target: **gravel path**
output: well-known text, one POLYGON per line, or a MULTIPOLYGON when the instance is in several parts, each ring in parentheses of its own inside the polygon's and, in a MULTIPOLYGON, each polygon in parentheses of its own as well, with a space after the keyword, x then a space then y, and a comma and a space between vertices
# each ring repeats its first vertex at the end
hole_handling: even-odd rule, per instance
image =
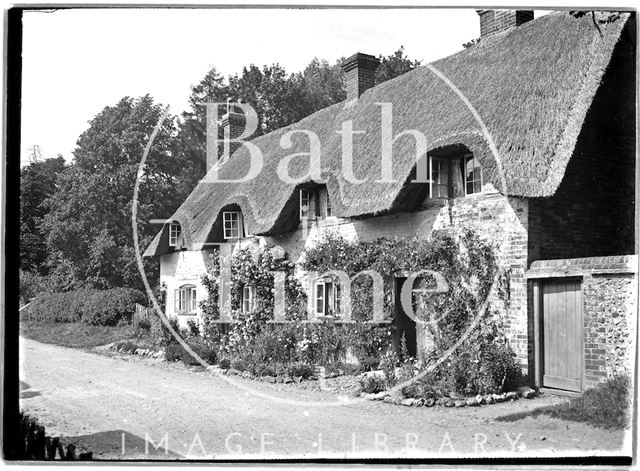
POLYGON ((529 417, 513 422, 496 422, 498 417, 558 403, 566 399, 550 396, 473 408, 449 409, 434 407, 411 408, 376 402, 360 401, 338 406, 318 406, 314 403, 334 403, 341 400, 336 392, 320 390, 318 384, 271 384, 233 377, 215 377, 210 373, 147 358, 108 356, 21 339, 21 407, 46 426, 48 435, 62 435, 82 449, 91 450, 97 459, 155 459, 320 458, 398 457, 564 456, 630 453, 628 433, 598 429, 584 424, 552 419, 547 416, 529 417))

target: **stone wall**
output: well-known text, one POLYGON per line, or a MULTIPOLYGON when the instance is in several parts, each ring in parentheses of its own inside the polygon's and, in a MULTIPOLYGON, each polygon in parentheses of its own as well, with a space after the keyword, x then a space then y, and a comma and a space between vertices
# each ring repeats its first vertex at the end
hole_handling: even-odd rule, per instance
POLYGON ((633 364, 634 344, 636 324, 637 300, 637 276, 633 274, 603 274, 599 275, 586 276, 583 281, 583 286, 585 330, 584 344, 585 364, 585 383, 594 383, 621 373, 631 373, 633 364))

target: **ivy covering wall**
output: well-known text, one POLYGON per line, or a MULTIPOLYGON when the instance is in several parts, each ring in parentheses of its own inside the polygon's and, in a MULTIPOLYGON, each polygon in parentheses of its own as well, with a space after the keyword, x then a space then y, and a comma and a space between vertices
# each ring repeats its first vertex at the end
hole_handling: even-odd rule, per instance
MULTIPOLYGON (((316 365, 337 368, 345 363, 348 351, 363 370, 379 368, 384 360, 393 367, 409 362, 411 371, 418 371, 438 362, 447 350, 464 336, 456 350, 429 375, 431 383, 464 393, 497 391, 517 376, 517 368, 502 328, 502 319, 508 304, 508 274, 499 268, 495 248, 472 231, 433 231, 429 239, 379 240, 370 243, 349 241, 337 236, 329 236, 314 248, 308 250, 297 268, 278 248, 257 246, 236 250, 231 258, 226 260, 231 272, 231 314, 235 323, 219 324, 219 288, 220 263, 215 263, 203 281, 209 293, 208 299, 203 302, 203 335, 218 346, 220 358, 237 367, 261 375, 277 374, 292 367, 310 377, 316 365), (383 278, 383 322, 372 322, 373 283, 370 277, 360 276, 353 279, 351 290, 351 323, 341 323, 340 316, 309 322, 307 297, 300 280, 309 272, 323 272, 342 269, 350 277, 366 270, 376 270, 383 278), (417 320, 425 324, 432 341, 420 359, 410 358, 404 345, 392 347, 394 302, 394 274, 414 271, 429 270, 446 280, 446 291, 435 294, 436 278, 427 273, 421 279, 422 294, 415 298, 417 320), (286 323, 274 323, 274 272, 284 273, 286 323), (251 286, 255 293, 253 307, 249 312, 242 312, 242 292, 244 286, 251 286)), ((401 378, 389 378, 393 382, 401 378)))

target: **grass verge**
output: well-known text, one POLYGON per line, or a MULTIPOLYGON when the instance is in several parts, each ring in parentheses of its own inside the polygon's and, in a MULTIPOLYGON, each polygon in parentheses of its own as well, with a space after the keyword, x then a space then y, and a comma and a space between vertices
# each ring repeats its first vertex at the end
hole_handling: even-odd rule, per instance
POLYGON ((20 320, 20 333, 23 337, 44 343, 76 348, 91 348, 117 341, 129 339, 135 335, 132 326, 117 326, 113 327, 88 325, 83 323, 45 323, 20 320))
POLYGON ((617 376, 585 391, 581 396, 570 400, 568 402, 553 406, 544 407, 525 412, 503 416, 496 419, 498 421, 514 421, 529 417, 535 417, 539 415, 546 415, 565 420, 586 423, 593 426, 608 429, 624 429, 629 425, 631 398, 631 382, 629 376, 617 376))

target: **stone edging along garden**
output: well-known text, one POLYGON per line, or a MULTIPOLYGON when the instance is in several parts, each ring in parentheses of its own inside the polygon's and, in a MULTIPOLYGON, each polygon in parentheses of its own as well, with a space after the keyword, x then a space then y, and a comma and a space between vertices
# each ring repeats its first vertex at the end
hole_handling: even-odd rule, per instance
MULTIPOLYGON (((473 397, 461 397, 455 398, 447 397, 422 399, 408 398, 404 398, 399 394, 391 394, 387 391, 383 391, 378 393, 361 393, 359 396, 364 399, 372 401, 380 401, 391 404, 412 407, 431 407, 435 406, 454 407, 478 406, 494 404, 506 402, 512 402, 520 398, 532 399, 538 396, 540 392, 526 386, 522 386, 516 391, 505 392, 500 394, 495 394, 477 395, 473 397)), ((244 378, 262 381, 272 383, 298 383, 304 380, 301 378, 292 378, 288 376, 266 376, 262 377, 256 376, 248 372, 243 372, 232 369, 225 370, 220 368, 219 373, 224 374, 237 375, 244 378)), ((334 378, 341 375, 335 373, 327 374, 327 378, 334 378)), ((319 379, 316 377, 309 377, 306 381, 319 379)))
POLYGON ((499 394, 494 394, 478 395, 471 397, 460 397, 456 398, 448 397, 420 399, 410 398, 403 398, 400 394, 393 395, 386 391, 375 393, 363 393, 359 396, 372 401, 382 401, 386 403, 411 407, 430 407, 435 406, 454 407, 479 406, 514 401, 521 397, 528 399, 532 399, 539 395, 539 392, 526 386, 522 386, 516 391, 512 391, 499 394))
MULTIPOLYGON (((436 406, 460 408, 465 407, 475 407, 513 401, 521 398, 532 399, 538 396, 540 392, 523 385, 516 390, 497 394, 478 395, 470 397, 462 397, 458 396, 452 397, 428 398, 405 398, 399 393, 392 394, 387 391, 375 393, 359 393, 360 398, 372 401, 381 401, 385 403, 410 407, 431 407, 436 406)), ((247 379, 256 380, 273 384, 278 383, 287 384, 319 380, 316 376, 305 378, 300 377, 294 378, 288 375, 280 376, 257 376, 247 371, 240 371, 232 368, 224 369, 217 366, 210 367, 222 374, 235 375, 247 379)), ((107 349, 122 353, 163 358, 162 350, 156 351, 152 349, 128 348, 125 342, 110 344, 107 349)), ((342 373, 332 372, 326 374, 325 378, 330 379, 346 375, 342 373)), ((359 378, 368 374, 362 373, 359 378)))

